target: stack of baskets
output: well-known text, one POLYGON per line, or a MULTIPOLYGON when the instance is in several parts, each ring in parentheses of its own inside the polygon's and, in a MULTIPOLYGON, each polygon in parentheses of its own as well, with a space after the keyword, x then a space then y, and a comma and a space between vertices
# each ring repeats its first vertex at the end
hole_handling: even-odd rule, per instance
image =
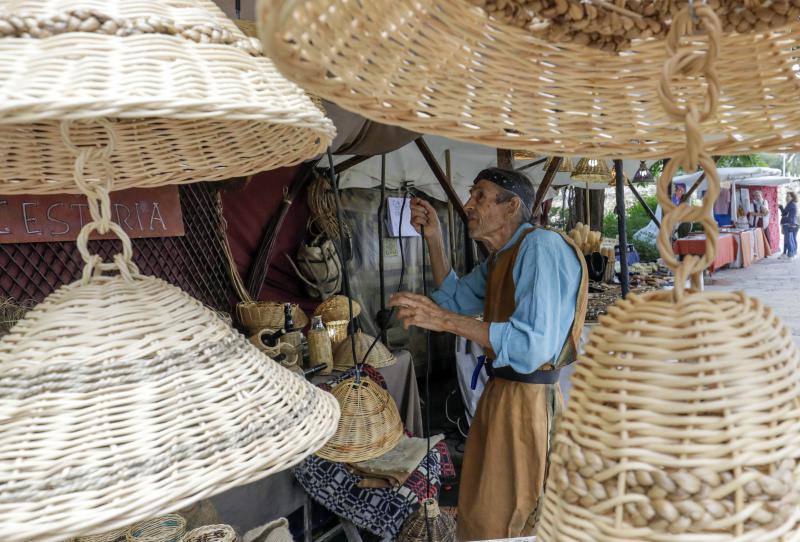
MULTIPOLYGON (((334 348, 345 340, 348 335, 348 326, 350 322, 350 301, 347 296, 336 295, 321 303, 314 312, 315 317, 320 315, 331 336, 331 340, 334 348)), ((353 318, 358 317, 361 312, 361 306, 354 299, 352 302, 352 312, 353 318)))
POLYGON ((101 534, 77 537, 68 542, 237 542, 237 537, 235 530, 230 525, 220 524, 203 526, 186 532, 186 522, 182 516, 175 514, 170 514, 138 523, 132 526, 111 531, 101 534))

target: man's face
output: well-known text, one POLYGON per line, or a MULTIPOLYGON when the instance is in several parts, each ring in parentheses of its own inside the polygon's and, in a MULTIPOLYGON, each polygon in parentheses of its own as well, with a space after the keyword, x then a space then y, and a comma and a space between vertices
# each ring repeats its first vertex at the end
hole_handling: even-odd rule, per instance
POLYGON ((473 185, 470 191, 470 197, 465 206, 468 219, 468 229, 470 237, 475 240, 485 240, 490 235, 506 226, 509 220, 513 219, 513 210, 514 200, 498 203, 498 198, 502 193, 502 189, 492 182, 485 180, 480 180, 473 185))

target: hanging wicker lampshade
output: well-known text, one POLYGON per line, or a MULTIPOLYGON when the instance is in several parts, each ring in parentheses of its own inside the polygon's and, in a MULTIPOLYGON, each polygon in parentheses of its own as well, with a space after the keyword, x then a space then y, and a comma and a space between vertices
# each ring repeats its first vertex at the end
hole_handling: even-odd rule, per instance
POLYGON ((334 370, 340 371, 344 371, 353 367, 358 363, 365 363, 377 368, 393 365, 397 361, 393 353, 379 340, 375 343, 375 338, 361 331, 357 331, 353 336, 355 343, 355 349, 357 360, 353 360, 353 352, 350 336, 336 345, 334 353, 334 370), (369 351, 369 355, 364 359, 369 351))
MULTIPOLYGON (((73 177, 73 150, 63 144, 61 121, 70 120, 71 138, 76 146, 106 144, 107 132, 94 121, 100 118, 114 122, 117 140, 109 160, 115 190, 199 181, 223 180, 299 163, 320 153, 334 137, 334 126, 301 90, 281 76, 268 58, 262 55, 259 41, 245 36, 211 0, 133 0, 93 1, 24 0, 0 3, 0 153, 4 156, 0 176, 0 193, 77 193, 73 177)), ((108 171, 90 171, 105 176, 108 171)))
POLYGON ((63 286, 30 311, 0 343, 0 458, 0 477, 4 482, 0 498, 0 540, 7 542, 55 542, 86 533, 105 532, 182 507, 235 486, 245 484, 294 465, 321 446, 333 433, 338 423, 338 406, 332 397, 273 362, 197 300, 159 279, 137 275, 129 280, 118 275, 63 286))
MULTIPOLYGON (((658 97, 658 82, 665 57, 665 35, 670 20, 687 2, 588 2, 580 0, 511 0, 500 2, 481 0, 373 0, 367 3, 344 0, 259 0, 257 14, 262 43, 282 73, 308 90, 370 119, 418 131, 501 148, 528 150, 536 154, 660 159, 684 148, 682 125, 664 112, 658 97)), ((793 70, 800 33, 800 7, 790 2, 754 2, 734 0, 713 3, 723 20, 719 74, 721 92, 719 113, 703 123, 710 153, 720 155, 771 151, 782 152, 800 149, 800 112, 796 106, 797 76, 793 70)), ((702 93, 694 89, 674 89, 677 98, 692 99, 702 93)))
POLYGON ((580 159, 571 174, 571 179, 577 181, 607 183, 613 181, 614 178, 609 168, 608 164, 605 159, 585 158, 580 159))
POLYGON ((456 542, 455 531, 456 527, 454 518, 440 512, 438 502, 434 499, 426 499, 421 505, 405 522, 398 537, 398 542, 456 542))
POLYGON ((670 291, 641 296, 632 295, 614 305, 590 334, 585 353, 578 361, 567 408, 555 437, 543 514, 537 540, 559 542, 590 540, 627 541, 697 540, 702 539, 792 541, 800 531, 800 492, 796 483, 800 451, 800 385, 796 378, 800 365, 791 332, 768 307, 741 293, 695 293, 675 304, 670 291))
POLYGON ((650 170, 647 166, 645 161, 642 160, 636 172, 634 173, 633 180, 634 183, 651 183, 655 180, 650 170))
POLYGON ((316 454, 327 460, 346 463, 364 461, 378 457, 394 448, 403 436, 403 427, 396 404, 388 392, 366 376, 362 376, 347 379, 335 386, 331 392, 340 406, 341 414, 336 432, 316 454))
MULTIPOLYGON (((570 157, 563 157, 559 166, 556 172, 569 173, 573 173, 573 165, 570 157)), ((547 171, 554 157, 549 157, 544 164, 543 169, 545 171, 547 171)))

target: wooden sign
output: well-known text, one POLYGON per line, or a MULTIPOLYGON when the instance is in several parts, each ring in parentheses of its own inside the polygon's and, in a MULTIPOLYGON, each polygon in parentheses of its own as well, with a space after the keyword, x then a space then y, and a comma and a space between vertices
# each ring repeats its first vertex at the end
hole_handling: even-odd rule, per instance
MULTIPOLYGON (((0 243, 20 243, 66 241, 75 241, 83 225, 91 221, 86 197, 82 195, 65 194, 61 195, 36 195, 0 196, 0 243)), ((184 231, 178 186, 166 186, 152 189, 134 189, 112 192, 111 197, 112 220, 121 226, 131 238, 183 236, 184 231)), ((114 234, 100 235, 95 232, 90 239, 114 239, 114 234)))

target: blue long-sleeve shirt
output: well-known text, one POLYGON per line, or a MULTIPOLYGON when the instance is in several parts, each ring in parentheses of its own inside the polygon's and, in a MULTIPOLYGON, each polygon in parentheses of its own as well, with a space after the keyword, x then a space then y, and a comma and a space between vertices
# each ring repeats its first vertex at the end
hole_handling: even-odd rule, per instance
POLYGON ((797 225, 797 204, 791 200, 785 207, 780 208, 782 214, 781 223, 783 225, 797 225))
MULTIPOLYGON (((497 368, 509 366, 518 373, 528 374, 554 359, 560 352, 570 330, 575 314, 575 306, 581 278, 581 267, 574 251, 557 233, 543 229, 538 229, 526 236, 521 245, 512 271, 515 287, 515 310, 508 322, 490 322, 490 342, 496 356, 493 366, 497 368)), ((443 308, 464 315, 473 316, 483 313, 488 266, 485 261, 460 279, 452 270, 438 290, 433 292, 432 299, 443 308)), ((522 224, 500 252, 513 246, 530 225, 522 224)))

